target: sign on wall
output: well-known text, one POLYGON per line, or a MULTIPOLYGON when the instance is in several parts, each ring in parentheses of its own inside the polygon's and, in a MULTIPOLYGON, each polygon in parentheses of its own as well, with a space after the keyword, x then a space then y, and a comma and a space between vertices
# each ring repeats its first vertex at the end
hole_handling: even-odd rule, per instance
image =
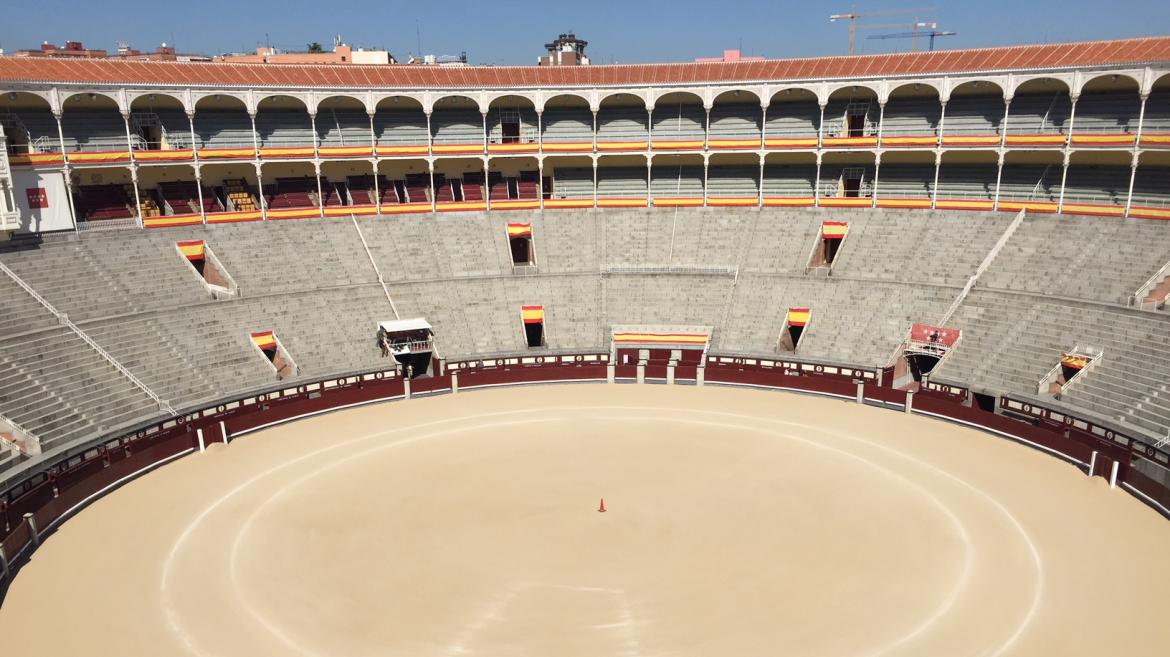
POLYGON ((47 190, 42 187, 26 188, 26 192, 28 203, 29 209, 45 209, 49 207, 48 195, 47 190))

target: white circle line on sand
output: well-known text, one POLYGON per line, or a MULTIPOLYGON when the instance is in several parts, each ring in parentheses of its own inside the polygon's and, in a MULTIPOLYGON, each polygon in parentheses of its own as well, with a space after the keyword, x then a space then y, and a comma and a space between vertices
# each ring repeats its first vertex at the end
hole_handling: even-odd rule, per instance
MULTIPOLYGON (((732 426, 737 429, 799 442, 814 448, 835 453, 871 468, 900 483, 926 498, 949 521, 962 542, 964 558, 959 574, 943 599, 930 614, 906 633, 872 654, 879 655, 898 645, 911 641, 925 632, 951 609, 969 584, 974 564, 974 551, 969 534, 960 519, 928 489, 907 477, 888 468, 845 450, 805 438, 745 424, 731 425, 727 423, 683 418, 641 417, 630 415, 612 415, 599 416, 591 413, 590 418, 611 420, 650 419, 666 423, 683 423, 726 428, 732 426)), ((240 527, 232 543, 228 569, 234 593, 246 612, 273 637, 290 649, 307 657, 315 657, 316 653, 309 650, 304 641, 291 637, 287 631, 259 610, 240 585, 238 566, 239 549, 254 523, 267 507, 311 479, 350 462, 362 459, 373 453, 432 439, 450 436, 452 432, 431 432, 386 444, 382 444, 345 455, 289 482, 277 489, 252 511, 240 527)), ((533 419, 486 423, 460 428, 460 432, 495 427, 566 421, 564 417, 542 417, 533 419)), ((589 407, 590 411, 630 410, 624 407, 589 407)), ((345 442, 349 444, 378 437, 378 432, 345 442)), ((463 640, 451 645, 450 653, 461 653, 463 640)), ((511 414, 553 410, 547 408, 510 411, 511 414)), ((464 416, 464 420, 474 420, 474 416, 464 416)), ((687 409, 694 414, 705 411, 687 409)), ((574 411, 579 409, 563 408, 558 410, 574 411)), ((757 421, 766 419, 748 415, 757 421)))
POLYGON ((740 414, 718 411, 630 406, 578 407, 548 407, 459 416, 368 434, 312 451, 261 472, 235 487, 214 501, 194 518, 175 541, 164 563, 160 585, 164 600, 163 607, 169 624, 189 653, 202 657, 209 657, 212 653, 203 652, 188 633, 182 627, 182 622, 169 595, 169 583, 175 558, 183 545, 207 516, 236 494, 257 482, 283 469, 303 461, 354 443, 429 426, 436 426, 475 419, 553 410, 574 411, 607 409, 612 410, 671 412, 676 413, 680 411, 700 412, 725 417, 734 417, 798 427, 825 433, 872 446, 919 465, 956 482, 988 500, 1009 520, 1028 546, 1037 574, 1036 586, 1031 606, 1019 625, 1008 639, 994 651, 986 654, 990 657, 1001 655, 1017 640, 1034 616, 1039 606, 1043 583, 1042 564, 1038 550, 1021 523, 996 499, 962 479, 926 462, 881 444, 852 435, 830 431, 823 427, 773 419, 765 416, 740 414))

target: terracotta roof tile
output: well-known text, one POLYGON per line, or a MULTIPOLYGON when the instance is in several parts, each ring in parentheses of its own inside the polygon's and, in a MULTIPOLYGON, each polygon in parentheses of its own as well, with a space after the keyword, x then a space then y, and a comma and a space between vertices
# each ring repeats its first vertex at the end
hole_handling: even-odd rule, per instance
POLYGON ((0 57, 0 83, 124 84, 227 87, 426 88, 487 88, 557 86, 612 86, 669 83, 720 83, 742 81, 790 80, 972 72, 981 71, 1170 63, 1170 37, 1152 37, 1136 39, 899 54, 771 60, 762 62, 659 64, 574 67, 458 67, 193 63, 0 57))

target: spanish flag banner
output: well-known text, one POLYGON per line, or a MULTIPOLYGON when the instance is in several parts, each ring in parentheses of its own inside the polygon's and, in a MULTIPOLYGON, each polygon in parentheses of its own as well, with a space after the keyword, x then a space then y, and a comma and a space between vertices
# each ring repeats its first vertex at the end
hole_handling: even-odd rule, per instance
POLYGON ((635 343, 705 345, 708 340, 708 336, 704 334, 671 333, 667 334, 653 333, 639 333, 624 332, 613 334, 614 343, 635 343))
POLYGON ((1062 355, 1060 362, 1061 372, 1066 383, 1082 371, 1084 367, 1088 364, 1089 359, 1083 356, 1066 353, 1062 355))
POLYGON ((828 239, 842 239, 846 236, 848 229, 848 224, 845 222, 828 222, 822 222, 822 237, 828 239))
POLYGON ((531 223, 507 223, 507 234, 509 238, 531 237, 532 233, 531 223))
POLYGON ((521 307, 522 320, 524 324, 539 324, 543 323, 544 317, 544 313, 543 306, 539 305, 526 305, 521 307))
POLYGON ((787 321, 790 326, 797 326, 802 327, 807 325, 810 315, 810 308, 788 308, 787 321))
POLYGON ((203 260, 205 256, 205 244, 203 240, 196 240, 192 241, 181 241, 176 243, 176 245, 184 257, 191 261, 203 260))
POLYGON ((262 350, 270 350, 276 348, 276 343, 273 331, 265 331, 263 332, 251 333, 251 338, 255 345, 262 350))

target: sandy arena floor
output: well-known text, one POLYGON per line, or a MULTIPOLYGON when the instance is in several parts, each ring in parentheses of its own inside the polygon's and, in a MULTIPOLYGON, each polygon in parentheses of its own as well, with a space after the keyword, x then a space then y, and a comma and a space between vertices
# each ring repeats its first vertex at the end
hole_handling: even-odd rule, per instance
POLYGON ((1125 493, 1033 449, 949 424, 844 402, 778 393, 708 387, 574 385, 497 389, 351 410, 264 431, 165 466, 111 494, 63 525, 18 576, 0 613, 0 652, 11 655, 157 657, 316 656, 583 656, 966 655, 1161 655, 1170 650, 1170 523, 1125 493))

